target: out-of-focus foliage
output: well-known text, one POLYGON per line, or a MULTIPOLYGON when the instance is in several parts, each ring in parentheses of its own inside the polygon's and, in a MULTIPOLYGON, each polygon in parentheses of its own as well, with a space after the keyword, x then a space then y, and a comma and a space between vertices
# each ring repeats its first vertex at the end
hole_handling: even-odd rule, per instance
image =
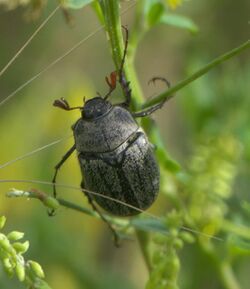
MULTIPOLYGON (((12 231, 6 235, 0 232, 0 259, 3 267, 6 273, 12 278, 15 274, 21 283, 22 281, 27 288, 40 289, 48 289, 50 288, 47 283, 43 280, 44 276, 43 270, 39 263, 31 260, 26 261, 22 255, 29 249, 29 243, 30 242, 26 241, 22 243, 18 240, 23 239, 24 233, 17 231, 12 231)), ((4 227, 6 220, 5 216, 0 216, 0 230, 4 227)))
POLYGON ((165 0, 166 3, 167 1, 167 6, 168 4, 170 8, 175 9, 179 6, 181 6, 181 5, 183 1, 181 0, 165 0))
POLYGON ((11 10, 18 8, 19 6, 23 7, 27 7, 27 9, 25 15, 26 19, 33 20, 37 19, 40 16, 43 9, 47 3, 47 0, 0 0, 0 6, 3 5, 6 9, 11 10))
POLYGON ((92 0, 64 0, 63 2, 64 6, 69 8, 78 9, 84 7, 86 5, 92 3, 90 2, 95 2, 92 0))
MULTIPOLYGON (((146 20, 147 25, 149 29, 156 25, 157 24, 165 24, 170 25, 181 28, 186 29, 189 31, 194 33, 198 31, 198 27, 195 24, 190 18, 180 15, 172 13, 170 13, 168 7, 161 1, 145 1, 144 7, 143 9, 146 20)), ((171 7, 175 8, 174 4, 177 4, 175 3, 169 3, 171 7)))
MULTIPOLYGON (((173 100, 153 115, 158 119, 141 121, 155 147, 161 170, 161 194, 152 209, 150 219, 143 215, 128 222, 129 236, 134 236, 133 228, 144 232, 147 237, 142 245, 144 261, 137 242, 124 241, 120 249, 113 248, 111 234, 99 220, 60 208, 55 217, 49 218, 42 206, 33 202, 6 199, 3 194, 17 184, 1 185, 0 211, 7 216, 11 226, 22 228, 32 245, 29 251, 31 259, 39 260, 45 270, 46 278, 53 289, 100 289, 104 288, 127 289, 143 288, 170 289, 198 289, 202 288, 249 289, 250 221, 249 177, 250 165, 250 116, 248 111, 250 86, 249 52, 246 51, 180 91, 173 100), (145 267, 145 262, 149 269, 149 275, 145 267)), ((147 97, 165 88, 158 84, 152 87, 146 85, 149 79, 156 75, 165 76, 173 85, 219 55, 237 46, 249 37, 247 32, 250 4, 246 1, 240 5, 233 0, 189 2, 164 0, 160 1, 140 0, 122 16, 122 23, 129 28, 129 49, 126 61, 139 76, 142 89, 133 89, 139 82, 133 74, 130 79, 135 107, 144 101, 138 94, 142 90, 147 97)), ((72 106, 81 104, 83 96, 90 98, 98 91, 103 95, 107 90, 104 79, 114 69, 104 33, 96 35, 55 67, 42 76, 0 108, 1 149, 0 154, 1 164, 63 136, 71 134, 70 127, 79 117, 78 111, 68 113, 52 108, 53 100, 62 96, 68 99, 72 106)), ((70 12, 75 20, 75 27, 69 29, 63 18, 57 14, 52 21, 0 80, 2 99, 89 33, 94 31, 100 24, 90 7, 70 12)), ((53 167, 72 144, 72 138, 1 169, 1 179, 27 179, 50 180, 53 174, 53 167)), ((34 29, 22 22, 23 8, 3 15, 0 19, 0 67, 4 66, 20 45, 34 29)), ((60 172, 58 183, 79 184, 81 177, 76 161, 73 156, 60 172)), ((80 193, 60 188, 60 197, 70 198, 80 205, 88 205, 80 193)), ((0 271, 0 288, 23 288, 14 280, 9 280, 0 271)), ((69 6, 77 8, 91 1, 67 1, 69 6)), ((49 1, 47 6, 40 6, 46 14, 58 4, 49 1)), ((110 99, 115 103, 122 100, 121 92, 117 90, 110 99)), ((122 12, 134 1, 121 1, 122 12)), ((105 20, 96 1, 94 8, 99 14, 99 19, 105 20)), ((52 193, 50 187, 40 185, 39 189, 52 193)), ((31 187, 21 183, 19 188, 27 191, 31 187)), ((9 5, 22 3, 5 1, 9 5)))
POLYGON ((0 4, 4 6, 8 9, 14 9, 18 7, 19 6, 24 6, 30 4, 31 0, 0 0, 0 4))

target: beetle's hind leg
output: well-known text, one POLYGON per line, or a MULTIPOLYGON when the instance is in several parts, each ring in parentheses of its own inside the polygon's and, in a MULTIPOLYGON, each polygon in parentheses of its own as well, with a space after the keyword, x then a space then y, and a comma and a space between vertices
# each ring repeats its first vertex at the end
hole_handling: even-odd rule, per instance
POLYGON ((115 229, 114 229, 112 225, 105 217, 97 207, 95 204, 93 199, 91 195, 85 191, 83 187, 83 183, 82 182, 81 186, 84 193, 87 196, 89 204, 91 205, 93 209, 108 226, 112 233, 114 238, 114 243, 116 247, 119 247, 120 245, 120 238, 118 234, 115 229))

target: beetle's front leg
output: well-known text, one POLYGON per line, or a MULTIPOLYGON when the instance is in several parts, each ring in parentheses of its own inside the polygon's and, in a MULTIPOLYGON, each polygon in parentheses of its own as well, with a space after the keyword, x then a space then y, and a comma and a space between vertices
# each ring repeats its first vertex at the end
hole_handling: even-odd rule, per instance
POLYGON ((82 181, 81 186, 81 187, 84 193, 88 199, 89 204, 91 205, 93 209, 108 226, 112 233, 114 237, 114 243, 116 247, 119 247, 120 245, 120 238, 118 234, 115 229, 114 229, 112 225, 105 217, 97 207, 95 204, 93 199, 91 195, 84 190, 84 186, 82 181))
POLYGON ((126 98, 124 103, 122 104, 125 106, 129 107, 131 100, 131 90, 129 86, 130 82, 126 80, 126 78, 124 72, 124 65, 127 52, 128 46, 128 37, 129 37, 128 33, 128 29, 124 26, 121 27, 125 30, 125 39, 124 50, 122 59, 120 67, 118 73, 119 71, 119 82, 124 92, 125 98, 126 98))
POLYGON ((112 92, 116 87, 116 83, 118 80, 120 84, 125 96, 125 101, 120 105, 127 107, 129 107, 131 100, 131 90, 129 85, 130 83, 131 82, 127 81, 124 73, 124 65, 127 52, 128 44, 128 29, 124 26, 121 27, 125 30, 125 41, 123 54, 120 66, 118 70, 111 73, 110 76, 105 78, 107 83, 109 87, 110 88, 108 93, 106 94, 104 98, 105 100, 109 97, 112 92))
POLYGON ((55 171, 54 176, 52 180, 53 186, 53 195, 55 199, 56 197, 56 179, 58 172, 61 167, 74 151, 76 149, 76 145, 74 144, 66 153, 62 158, 60 162, 55 166, 55 171))

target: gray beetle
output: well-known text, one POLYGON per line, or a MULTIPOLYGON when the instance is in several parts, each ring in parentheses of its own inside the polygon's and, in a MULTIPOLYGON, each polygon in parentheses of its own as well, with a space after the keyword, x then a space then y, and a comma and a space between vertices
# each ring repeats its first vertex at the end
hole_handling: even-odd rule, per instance
MULTIPOLYGON (((81 188, 100 194, 100 195, 91 195, 85 192, 91 205, 100 215, 104 221, 108 223, 96 206, 95 202, 109 213, 120 216, 126 216, 138 214, 142 210, 147 209, 155 200, 159 191, 159 170, 157 162, 154 155, 153 148, 143 130, 138 124, 135 119, 137 117, 143 117, 148 115, 163 105, 163 102, 143 111, 133 113, 129 111, 129 106, 131 98, 131 91, 123 73, 123 67, 127 49, 128 39, 128 32, 126 29, 126 41, 121 66, 118 72, 112 72, 106 80, 110 88, 108 93, 104 97, 98 96, 85 102, 82 107, 70 107, 67 101, 62 98, 54 102, 54 106, 67 110, 81 109, 81 118, 72 126, 75 143, 56 166, 53 181, 55 185, 58 170, 71 154, 76 150, 83 177, 81 188), (122 104, 112 105, 107 99, 116 86, 117 76, 127 100, 122 104), (107 198, 100 197, 102 195, 110 197, 120 202, 114 202, 107 198)), ((56 197, 56 190, 54 184, 54 194, 56 197)), ((110 224, 109 225, 114 232, 110 224)))

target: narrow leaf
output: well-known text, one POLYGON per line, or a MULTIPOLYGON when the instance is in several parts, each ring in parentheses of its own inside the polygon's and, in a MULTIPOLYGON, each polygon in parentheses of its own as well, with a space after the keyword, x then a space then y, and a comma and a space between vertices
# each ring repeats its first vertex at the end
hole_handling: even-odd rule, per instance
POLYGON ((196 24, 189 18, 181 15, 165 13, 165 14, 162 15, 159 21, 161 23, 173 26, 180 28, 185 29, 193 33, 197 33, 198 32, 198 28, 196 24))
POLYGON ((135 218, 130 221, 131 225, 140 230, 152 232, 153 231, 155 232, 166 233, 164 234, 168 233, 167 229, 163 222, 160 220, 155 219, 151 218, 144 219, 140 218, 135 218))

